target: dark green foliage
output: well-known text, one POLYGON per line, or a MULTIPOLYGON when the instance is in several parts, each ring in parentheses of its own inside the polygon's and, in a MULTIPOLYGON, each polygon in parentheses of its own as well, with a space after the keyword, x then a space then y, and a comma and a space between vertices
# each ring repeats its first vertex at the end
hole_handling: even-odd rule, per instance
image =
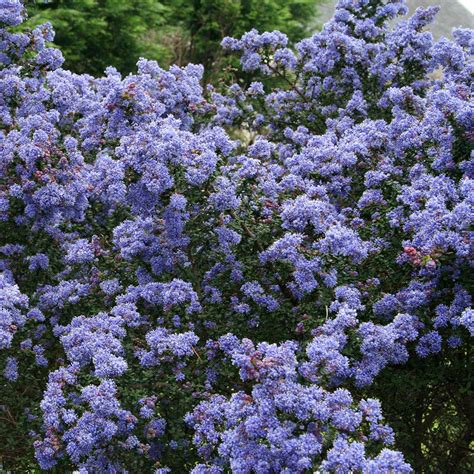
POLYGON ((239 37, 248 31, 254 28, 260 31, 267 31, 278 30, 287 34, 291 41, 295 42, 307 36, 315 15, 318 0, 164 0, 163 4, 169 7, 171 14, 169 24, 178 29, 178 36, 182 42, 183 50, 175 49, 176 53, 173 62, 180 64, 187 62, 191 62, 203 64, 208 77, 214 74, 224 66, 231 65, 230 59, 224 59, 220 47, 221 40, 226 36, 239 37))
POLYGON ((141 57, 158 60, 164 67, 174 63, 181 65, 190 62, 204 64, 207 77, 232 64, 230 58, 224 58, 219 44, 225 36, 239 36, 253 28, 264 31, 277 29, 287 34, 294 43, 307 35, 316 13, 315 8, 319 0, 134 0, 38 0, 28 2, 28 11, 30 19, 25 26, 51 22, 56 32, 55 44, 59 46, 66 58, 65 67, 75 72, 101 75, 107 66, 113 66, 125 74, 135 70, 136 61, 141 57))
POLYGON ((398 434, 396 440, 397 448, 403 451, 416 473, 466 473, 474 471, 474 462, 472 441, 474 437, 474 379, 472 369, 473 359, 472 350, 464 348, 446 351, 441 354, 424 360, 412 358, 404 367, 392 367, 383 372, 374 386, 372 395, 380 399, 384 408, 384 414, 388 422, 398 434))
POLYGON ((154 0, 57 0, 48 2, 38 1, 29 3, 28 12, 31 19, 26 23, 27 27, 48 21, 52 23, 56 33, 55 44, 59 46, 66 59, 64 67, 78 73, 88 73, 94 75, 101 75, 107 66, 113 66, 125 73, 134 70, 137 59, 142 56, 160 59, 166 56, 165 46, 158 44, 149 44, 146 39, 147 32, 162 25, 165 20, 165 8, 161 3, 154 0))

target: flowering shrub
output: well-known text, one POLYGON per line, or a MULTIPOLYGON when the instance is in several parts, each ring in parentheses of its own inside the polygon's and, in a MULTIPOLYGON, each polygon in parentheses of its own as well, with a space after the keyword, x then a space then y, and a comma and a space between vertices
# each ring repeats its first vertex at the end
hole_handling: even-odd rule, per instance
MULTIPOLYGON (((1 401, 2 463, 7 469, 101 472, 285 473, 322 472, 405 473, 413 470, 400 450, 411 430, 405 426, 414 418, 416 435, 435 428, 443 412, 435 409, 436 398, 414 412, 392 413, 394 389, 406 404, 417 389, 403 384, 415 373, 424 393, 439 394, 433 373, 442 369, 460 395, 449 401, 455 448, 440 455, 469 471, 467 452, 470 440, 468 395, 473 383, 464 377, 473 327, 469 279, 473 194, 472 141, 474 137, 472 93, 474 34, 469 30, 454 31, 454 41, 436 41, 423 29, 434 18, 436 8, 418 9, 412 18, 393 25, 390 21, 407 11, 402 0, 340 0, 334 18, 319 33, 288 50, 284 34, 251 31, 239 39, 225 39, 223 47, 241 56, 243 70, 255 73, 255 83, 202 90, 200 65, 162 70, 154 61, 139 60, 137 74, 123 77, 111 67, 101 79, 61 70, 61 52, 48 46, 54 35, 48 24, 26 34, 14 32, 24 15, 20 0, 0 0, 0 240, 0 344, 3 375, 1 401), (396 429, 384 422, 385 404, 396 429)), ((420 469, 421 446, 405 454, 420 469)), ((426 471, 443 463, 434 457, 426 471)))

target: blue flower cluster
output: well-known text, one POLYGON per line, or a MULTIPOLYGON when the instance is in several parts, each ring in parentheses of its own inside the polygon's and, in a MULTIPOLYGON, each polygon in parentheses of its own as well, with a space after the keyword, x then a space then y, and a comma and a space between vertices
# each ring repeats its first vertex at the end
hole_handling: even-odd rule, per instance
POLYGON ((407 11, 403 0, 339 0, 334 18, 318 33, 290 49, 285 34, 250 31, 240 39, 226 38, 222 47, 240 55, 243 69, 257 78, 249 86, 201 87, 202 66, 163 68, 153 61, 139 60, 136 73, 125 77, 110 67, 100 79, 63 70, 61 53, 48 45, 55 36, 49 24, 24 33, 16 32, 25 15, 20 0, 0 0, 0 365, 5 381, 3 390, 13 392, 33 373, 44 378, 42 400, 29 400, 32 445, 40 469, 60 468, 82 472, 113 472, 274 473, 336 472, 405 473, 413 471, 395 445, 396 433, 384 422, 381 403, 366 392, 384 369, 466 346, 474 332, 474 314, 468 284, 472 262, 474 106, 472 100, 474 32, 460 29, 436 43, 426 28, 438 9, 418 9, 409 20, 392 21, 407 11))

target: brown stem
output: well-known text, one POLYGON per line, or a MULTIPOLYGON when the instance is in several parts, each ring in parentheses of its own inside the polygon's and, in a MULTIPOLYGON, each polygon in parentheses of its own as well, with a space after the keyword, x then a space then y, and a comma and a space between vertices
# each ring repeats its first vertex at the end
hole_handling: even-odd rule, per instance
POLYGON ((288 84, 291 86, 292 90, 293 90, 307 103, 307 99, 303 92, 298 89, 295 84, 294 84, 283 74, 277 69, 272 66, 268 63, 266 63, 266 64, 271 71, 277 75, 282 79, 288 84))

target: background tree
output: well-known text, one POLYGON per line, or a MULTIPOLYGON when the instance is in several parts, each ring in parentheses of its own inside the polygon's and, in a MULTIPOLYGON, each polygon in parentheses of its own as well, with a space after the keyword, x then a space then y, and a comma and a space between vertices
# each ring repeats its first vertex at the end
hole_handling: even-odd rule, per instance
POLYGON ((164 0, 58 0, 51 1, 37 0, 29 2, 28 11, 30 18, 26 25, 39 24, 50 21, 56 31, 55 44, 60 47, 66 59, 65 67, 77 73, 101 74, 109 64, 126 74, 134 70, 139 56, 157 60, 164 66, 174 64, 182 65, 190 62, 204 64, 207 79, 228 64, 232 64, 230 59, 223 56, 220 43, 225 36, 238 36, 253 28, 263 31, 279 30, 287 34, 291 42, 295 42, 305 37, 314 23, 318 0, 164 0))
POLYGON ((137 60, 141 55, 160 60, 167 56, 163 45, 146 41, 146 34, 154 28, 158 28, 164 23, 166 9, 161 3, 154 0, 57 0, 55 1, 37 1, 29 3, 28 13, 30 18, 26 24, 29 28, 32 24, 41 24, 47 21, 51 22, 56 33, 55 42, 61 49, 66 59, 64 67, 78 73, 87 73, 100 76, 107 66, 114 66, 125 74, 133 71, 137 60))
MULTIPOLYGON (((204 64, 207 78, 231 63, 228 57, 224 59, 220 43, 225 36, 239 36, 254 28, 260 31, 269 31, 278 30, 287 34, 291 42, 297 42, 308 35, 315 19, 318 0, 164 0, 163 3, 169 8, 170 14, 169 24, 179 32, 177 36, 184 47, 184 52, 175 47, 176 54, 171 61, 180 64, 190 62, 204 64)), ((161 43, 166 44, 167 38, 170 38, 165 28, 161 43)))

